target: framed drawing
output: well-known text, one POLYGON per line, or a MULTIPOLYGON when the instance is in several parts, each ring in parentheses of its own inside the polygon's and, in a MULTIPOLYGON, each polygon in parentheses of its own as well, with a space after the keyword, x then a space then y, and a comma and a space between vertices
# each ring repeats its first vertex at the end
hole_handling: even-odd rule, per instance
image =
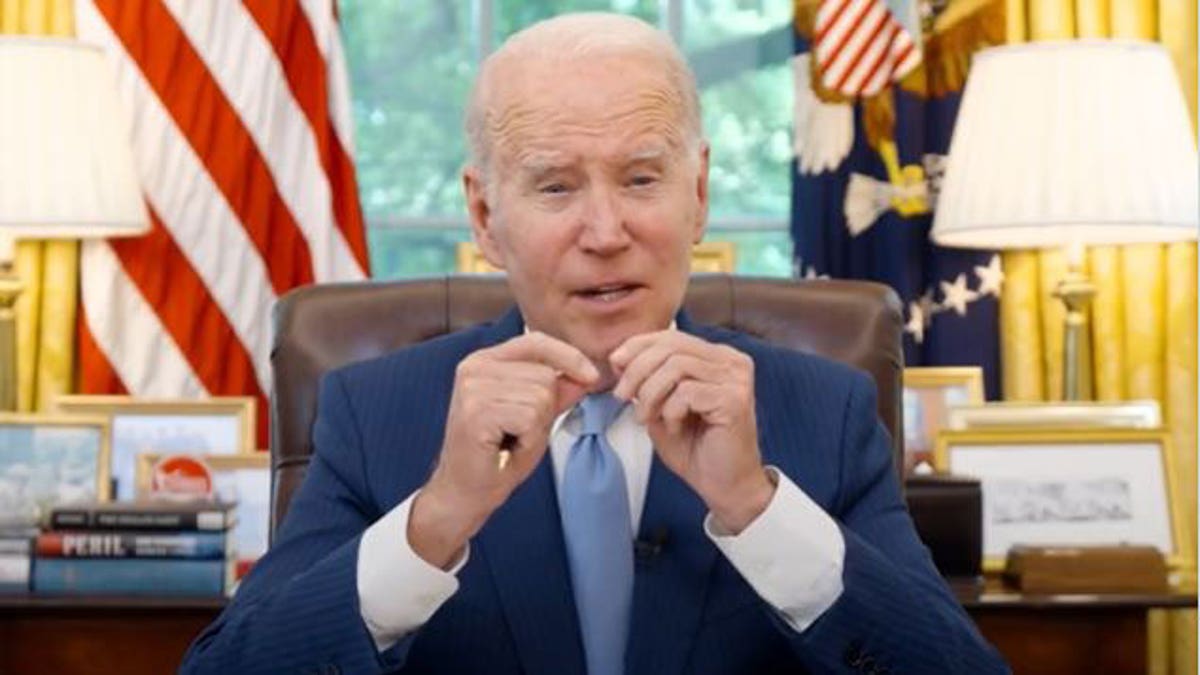
POLYGON ((932 463, 934 447, 938 432, 946 427, 950 410, 955 406, 980 405, 984 404, 983 373, 980 367, 916 367, 903 369, 903 386, 904 467, 906 475, 919 465, 932 463))
POLYGON ((1010 428, 1014 427, 1047 429, 1116 428, 1159 429, 1163 424, 1160 405, 1154 400, 1102 402, 1085 401, 1044 403, 1040 402, 995 402, 982 405, 957 406, 950 408, 946 429, 1010 428))
POLYGON ((146 452, 199 455, 230 454, 253 451, 255 447, 256 414, 254 398, 248 397, 218 397, 200 400, 157 400, 120 396, 67 395, 56 398, 55 405, 61 412, 108 416, 111 426, 111 474, 115 484, 113 492, 116 499, 127 500, 135 497, 135 464, 137 454, 146 452))
POLYGON ((78 501, 107 501, 109 497, 109 421, 104 416, 77 416, 0 413, 0 527, 8 529, 23 529, 38 525, 53 506, 78 501))
POLYGON ((938 437, 934 465, 943 470, 980 479, 983 496, 983 540, 984 570, 1002 570, 1008 549, 1015 544, 1047 545, 1128 544, 1152 545, 1162 552, 1169 565, 1178 566, 1181 560, 1182 525, 1174 498, 1175 477, 1168 433, 1160 430, 1099 429, 1085 430, 943 430, 938 437))
MULTIPOLYGON (((225 455, 202 455, 198 457, 211 469, 214 497, 222 501, 236 502, 237 522, 232 531, 234 546, 239 561, 255 561, 267 551, 271 498, 269 453, 261 451, 225 455)), ((138 497, 150 497, 155 469, 160 459, 168 455, 156 453, 142 453, 137 456, 136 469, 136 492, 138 497)))

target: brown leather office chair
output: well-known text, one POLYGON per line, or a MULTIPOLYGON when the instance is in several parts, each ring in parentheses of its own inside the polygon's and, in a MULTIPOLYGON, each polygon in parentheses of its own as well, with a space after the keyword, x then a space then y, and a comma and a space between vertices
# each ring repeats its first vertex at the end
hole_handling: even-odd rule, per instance
MULTIPOLYGON (((273 369, 273 394, 271 399, 272 531, 282 521, 293 493, 301 483, 313 449, 311 437, 319 380, 327 371, 497 317, 513 302, 501 277, 453 276, 434 279, 380 283, 334 284, 297 289, 281 299, 275 309, 275 336, 271 357, 273 369)), ((890 288, 875 283, 835 280, 800 281, 711 275, 693 277, 684 305, 695 321, 739 330, 777 344, 820 355, 858 367, 872 375, 878 385, 878 414, 894 440, 897 467, 901 465, 902 320, 899 300, 890 288)))

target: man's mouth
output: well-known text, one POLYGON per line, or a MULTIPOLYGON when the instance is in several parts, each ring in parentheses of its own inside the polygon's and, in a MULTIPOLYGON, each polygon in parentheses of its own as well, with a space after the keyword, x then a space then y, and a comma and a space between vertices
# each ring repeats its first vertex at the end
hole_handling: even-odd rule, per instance
POLYGON ((615 302, 625 298, 640 288, 640 285, 631 283, 612 283, 581 289, 575 294, 589 301, 606 303, 611 302, 615 302))

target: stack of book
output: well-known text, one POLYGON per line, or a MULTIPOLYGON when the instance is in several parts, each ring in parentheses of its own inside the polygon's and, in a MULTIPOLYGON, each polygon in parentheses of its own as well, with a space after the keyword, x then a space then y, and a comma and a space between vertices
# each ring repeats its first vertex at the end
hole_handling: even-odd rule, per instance
POLYGON ((51 514, 49 530, 40 534, 35 541, 32 569, 32 590, 39 594, 218 596, 226 594, 231 587, 235 558, 228 531, 234 523, 234 504, 208 502, 151 502, 100 503, 57 507, 51 514))

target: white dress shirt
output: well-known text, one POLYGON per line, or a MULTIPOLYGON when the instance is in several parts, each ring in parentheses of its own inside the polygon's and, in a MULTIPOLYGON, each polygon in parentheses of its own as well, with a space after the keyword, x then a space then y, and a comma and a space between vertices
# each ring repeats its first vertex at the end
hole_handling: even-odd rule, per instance
MULTIPOLYGON (((771 605, 795 631, 803 631, 841 597, 845 542, 835 522, 785 475, 768 466, 777 487, 765 511, 736 536, 721 532, 710 513, 703 523, 707 535, 764 601, 771 605)), ((407 539, 408 516, 416 492, 369 527, 361 537, 357 566, 357 586, 361 615, 378 649, 382 652, 425 623, 458 589, 457 573, 467 562, 470 546, 448 572, 427 563, 413 551, 407 539)), ((653 455, 652 443, 644 426, 636 422, 632 406, 626 406, 605 433, 622 464, 627 482, 633 533, 638 531, 653 455)), ((561 415, 552 427, 550 450, 556 487, 561 484, 568 453, 579 432, 578 408, 561 415)))

